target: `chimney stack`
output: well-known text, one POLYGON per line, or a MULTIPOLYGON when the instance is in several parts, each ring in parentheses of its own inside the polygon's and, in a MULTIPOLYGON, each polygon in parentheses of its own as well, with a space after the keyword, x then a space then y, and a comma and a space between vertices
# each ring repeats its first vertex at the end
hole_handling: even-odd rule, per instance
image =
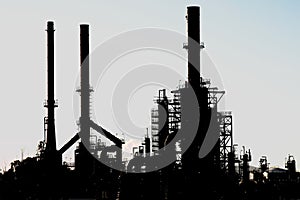
POLYGON ((54 110, 57 106, 55 102, 54 91, 54 30, 54 24, 52 21, 48 21, 47 24, 47 77, 47 91, 48 95, 45 107, 47 107, 48 113, 48 118, 45 123, 47 123, 46 145, 46 152, 50 154, 56 152, 56 146, 55 125, 55 112, 54 110))
POLYGON ((200 7, 198 6, 191 6, 187 7, 187 14, 188 36, 188 80, 192 87, 199 87, 200 85, 200 7))
POLYGON ((80 72, 81 74, 80 78, 81 84, 80 82, 81 102, 81 109, 80 126, 80 130, 86 141, 89 141, 90 133, 90 90, 89 69, 89 25, 85 24, 81 24, 80 27, 80 60, 81 68, 80 72))

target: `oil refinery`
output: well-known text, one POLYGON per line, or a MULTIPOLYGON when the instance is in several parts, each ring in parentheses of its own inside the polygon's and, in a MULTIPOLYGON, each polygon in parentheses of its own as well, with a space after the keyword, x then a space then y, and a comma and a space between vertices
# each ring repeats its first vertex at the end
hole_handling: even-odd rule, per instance
POLYGON ((91 115, 91 94, 94 90, 90 80, 90 39, 89 24, 80 24, 80 85, 77 90, 80 101, 80 116, 78 120, 79 130, 59 149, 56 140, 57 133, 55 123, 55 110, 59 108, 55 96, 55 63, 55 26, 53 21, 47 22, 47 86, 47 99, 44 104, 48 114, 44 117, 44 140, 38 143, 38 153, 24 159, 13 161, 9 169, 0 174, 0 199, 102 199, 127 200, 159 199, 164 200, 171 199, 242 200, 262 199, 271 200, 285 200, 300 199, 300 174, 296 170, 296 161, 292 155, 287 155, 285 169, 270 167, 267 156, 263 155, 260 160, 257 168, 250 165, 252 158, 251 149, 235 144, 233 131, 234 111, 220 110, 219 102, 226 92, 214 86, 209 78, 202 75, 201 52, 205 47, 200 35, 200 6, 188 6, 186 18, 187 22, 187 42, 183 47, 187 52, 187 69, 188 79, 168 93, 166 88, 162 88, 157 91, 157 96, 153 97, 156 106, 151 111, 151 127, 140 145, 133 147, 131 159, 124 159, 122 151, 126 141, 95 122, 91 115), (63 159, 63 154, 73 146, 77 146, 74 152, 74 163, 69 163, 63 159), (162 169, 156 165, 157 161, 168 158, 173 161, 162 169), (104 143, 96 136, 91 133, 92 130, 109 140, 111 145, 104 143), (208 151, 202 158, 199 154, 205 146, 208 151))

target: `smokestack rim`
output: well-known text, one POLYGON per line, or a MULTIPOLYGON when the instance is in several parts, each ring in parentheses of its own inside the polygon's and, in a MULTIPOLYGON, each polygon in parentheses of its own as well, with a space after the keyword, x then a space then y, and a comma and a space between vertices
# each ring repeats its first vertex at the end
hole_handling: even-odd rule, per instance
POLYGON ((50 31, 54 31, 54 21, 47 21, 47 32, 49 30, 50 31))
POLYGON ((188 5, 187 8, 190 9, 200 9, 200 6, 198 5, 188 5))
POLYGON ((89 35, 89 24, 80 24, 80 35, 89 35))

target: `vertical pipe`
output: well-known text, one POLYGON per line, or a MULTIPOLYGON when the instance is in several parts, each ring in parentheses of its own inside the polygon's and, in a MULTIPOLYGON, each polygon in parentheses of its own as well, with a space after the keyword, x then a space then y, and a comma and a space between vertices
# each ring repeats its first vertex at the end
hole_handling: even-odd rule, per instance
POLYGON ((200 85, 200 7, 198 6, 191 6, 187 7, 187 15, 188 35, 188 80, 192 87, 199 87, 200 85))
POLYGON ((80 53, 81 75, 81 111, 80 126, 82 134, 83 138, 84 137, 85 141, 89 141, 90 131, 90 125, 89 127, 90 119, 90 112, 89 108, 90 104, 90 97, 89 70, 89 25, 85 24, 81 24, 83 25, 80 25, 80 53))
POLYGON ((54 110, 56 106, 55 104, 54 89, 54 30, 54 24, 52 21, 48 21, 50 22, 47 22, 47 70, 47 94, 48 92, 47 102, 46 106, 48 111, 48 125, 46 143, 46 151, 48 152, 52 152, 56 151, 56 146, 55 125, 55 117, 54 119, 55 114, 54 110))

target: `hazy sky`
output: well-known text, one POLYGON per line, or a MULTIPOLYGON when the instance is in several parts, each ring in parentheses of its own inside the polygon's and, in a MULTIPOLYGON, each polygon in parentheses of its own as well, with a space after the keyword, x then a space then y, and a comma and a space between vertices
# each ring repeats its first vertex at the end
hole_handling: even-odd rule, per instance
MULTIPOLYGON (((206 50, 222 77, 226 93, 226 110, 233 110, 234 120, 234 142, 240 146, 244 145, 252 150, 253 156, 252 164, 257 166, 260 156, 267 155, 271 166, 284 166, 284 159, 289 154, 293 154, 300 163, 299 132, 300 95, 297 88, 300 84, 299 75, 299 51, 300 41, 297 37, 300 35, 299 14, 300 1, 266 0, 240 1, 236 0, 176 1, 160 1, 156 0, 146 1, 126 1, 112 2, 96 0, 81 1, 77 0, 61 1, 55 0, 49 1, 19 0, 1 1, 0 16, 0 56, 1 60, 0 89, 2 95, 0 107, 1 130, 0 137, 0 167, 7 165, 14 159, 20 159, 20 153, 23 148, 26 155, 34 155, 38 142, 43 139, 43 121, 46 111, 43 107, 43 103, 46 96, 45 90, 46 72, 46 20, 55 20, 56 54, 56 97, 59 103, 59 107, 56 111, 56 123, 58 147, 62 146, 77 131, 76 120, 73 110, 73 101, 74 87, 79 67, 79 23, 89 23, 91 27, 91 45, 92 49, 109 38, 122 32, 138 28, 149 27, 156 27, 169 29, 186 34, 186 6, 190 4, 196 4, 201 6, 202 38, 206 45, 206 50)), ((74 152, 68 152, 64 157, 70 157, 74 152)))

